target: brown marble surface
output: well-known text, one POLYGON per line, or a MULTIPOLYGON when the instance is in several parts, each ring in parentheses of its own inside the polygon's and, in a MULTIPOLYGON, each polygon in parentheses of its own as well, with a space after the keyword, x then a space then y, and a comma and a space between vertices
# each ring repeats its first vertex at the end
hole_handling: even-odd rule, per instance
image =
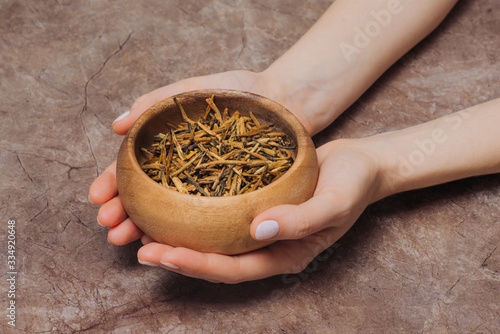
MULTIPOLYGON (((351 230, 301 274, 280 276, 236 285, 213 284, 137 264, 138 243, 116 248, 107 242, 105 229, 96 223, 97 207, 88 202, 88 186, 115 158, 121 138, 110 131, 111 122, 129 107, 136 97, 153 89, 186 77, 234 69, 262 70, 288 48, 313 24, 332 1, 241 1, 218 0, 200 1, 119 0, 113 1, 22 1, 0 0, 0 154, 1 302, 0 333, 441 333, 499 333, 500 325, 500 175, 484 176, 393 196, 370 206, 351 230), (8 220, 16 220, 16 328, 8 326, 7 238, 8 220)), ((314 138, 318 145, 334 138, 364 136, 417 124, 500 96, 500 3, 496 0, 462 1, 435 32, 397 63, 356 103, 337 122, 314 138)))

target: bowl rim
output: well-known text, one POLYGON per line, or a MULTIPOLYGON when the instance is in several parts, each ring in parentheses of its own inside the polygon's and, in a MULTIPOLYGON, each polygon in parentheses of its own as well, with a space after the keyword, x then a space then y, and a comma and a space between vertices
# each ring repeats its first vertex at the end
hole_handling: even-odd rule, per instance
POLYGON ((313 149, 315 148, 311 138, 304 126, 293 113, 277 102, 264 96, 257 94, 240 90, 228 89, 202 89, 188 91, 170 96, 156 103, 139 116, 129 130, 126 136, 125 148, 127 156, 131 163, 135 174, 138 174, 149 186, 154 187, 167 196, 175 198, 184 201, 191 201, 197 204, 205 203, 208 204, 220 204, 234 202, 239 202, 243 200, 251 201, 253 197, 257 197, 265 192, 270 191, 275 188, 286 187, 291 184, 287 182, 293 173, 297 173, 308 156, 306 149, 311 145, 313 149), (135 155, 138 135, 144 125, 148 120, 156 115, 165 111, 166 107, 171 104, 175 105, 173 98, 180 98, 192 95, 207 95, 207 98, 215 94, 215 97, 222 93, 236 97, 246 97, 272 104, 276 108, 271 111, 279 116, 283 121, 289 125, 291 130, 296 138, 297 150, 296 156, 292 165, 280 178, 261 188, 247 193, 229 196, 198 196, 190 194, 184 194, 172 189, 167 188, 153 180, 143 171, 139 164, 136 154, 135 155))

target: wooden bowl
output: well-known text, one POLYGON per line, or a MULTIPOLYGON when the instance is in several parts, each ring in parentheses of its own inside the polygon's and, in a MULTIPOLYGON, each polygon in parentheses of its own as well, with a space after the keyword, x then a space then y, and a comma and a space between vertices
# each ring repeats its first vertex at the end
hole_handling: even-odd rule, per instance
POLYGON ((139 148, 152 146, 154 134, 167 131, 166 122, 175 125, 183 122, 181 114, 172 97, 158 103, 150 108, 138 118, 129 131, 120 148, 117 163, 117 180, 119 196, 124 208, 134 223, 144 232, 158 242, 174 246, 181 246, 204 252, 212 252, 224 254, 238 254, 254 250, 269 245, 271 241, 256 241, 250 236, 249 227, 254 217, 272 207, 283 204, 300 204, 311 197, 316 186, 318 171, 318 163, 314 144, 303 126, 294 115, 276 102, 261 96, 245 92, 230 90, 200 90, 180 94, 175 96, 182 105, 191 119, 197 120, 204 115, 207 104, 205 100, 215 94, 215 103, 221 111, 227 107, 231 115, 236 109, 243 115, 248 115, 248 111, 252 111, 256 117, 266 124, 273 124, 278 130, 286 133, 289 140, 298 147, 294 163, 288 171, 277 180, 262 188, 252 192, 234 196, 222 197, 201 197, 184 194, 169 189, 157 183, 144 173, 139 164, 146 160, 139 148))

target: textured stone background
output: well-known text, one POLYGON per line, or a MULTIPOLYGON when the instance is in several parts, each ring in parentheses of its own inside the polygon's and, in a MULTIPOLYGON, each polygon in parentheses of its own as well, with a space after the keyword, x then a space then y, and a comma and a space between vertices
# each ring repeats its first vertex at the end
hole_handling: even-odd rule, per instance
MULTIPOLYGON (((114 160, 121 138, 110 131, 110 124, 140 95, 158 87, 186 77, 234 69, 262 70, 295 42, 313 24, 332 1, 300 1, 158 0, 70 1, 0 0, 0 227, 3 232, 0 253, 2 275, 0 333, 157 333, 161 332, 216 333, 498 333, 500 326, 500 175, 474 178, 390 197, 369 207, 352 230, 302 273, 231 286, 211 284, 137 264, 138 243, 118 248, 107 243, 106 230, 95 223, 98 207, 87 201, 89 183, 114 160), (17 221, 17 328, 7 326, 6 235, 8 219, 17 221)), ((365 136, 420 123, 500 96, 500 3, 496 0, 462 1, 438 29, 386 73, 348 112, 314 139, 318 145, 333 138, 365 136)))

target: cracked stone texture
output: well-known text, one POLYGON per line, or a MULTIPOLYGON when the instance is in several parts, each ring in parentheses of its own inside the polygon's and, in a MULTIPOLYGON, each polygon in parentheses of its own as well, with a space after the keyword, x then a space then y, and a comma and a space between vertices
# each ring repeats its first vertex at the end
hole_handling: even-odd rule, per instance
MULTIPOLYGON (((1 47, 0 52, 0 222, 3 236, 0 253, 2 268, 0 333, 210 333, 498 333, 500 326, 500 249, 500 175, 473 178, 394 196, 369 206, 351 231, 300 274, 279 276, 237 285, 218 285, 139 265, 136 259, 139 242, 118 248, 106 242, 106 229, 95 223, 98 207, 88 202, 88 186, 115 158, 121 138, 110 131, 111 122, 131 105, 135 98, 158 87, 186 77, 234 69, 262 70, 292 45, 315 22, 332 1, 236 1, 220 0, 198 1, 121 0, 111 1, 27 1, 0 0, 1 47), (16 285, 17 320, 15 329, 7 325, 6 234, 8 219, 17 220, 16 256, 18 273, 16 285)), ((461 1, 443 24, 430 36, 393 66, 370 90, 331 126, 314 138, 317 145, 335 138, 366 136, 417 124, 500 96, 500 3, 495 0, 461 1)))

